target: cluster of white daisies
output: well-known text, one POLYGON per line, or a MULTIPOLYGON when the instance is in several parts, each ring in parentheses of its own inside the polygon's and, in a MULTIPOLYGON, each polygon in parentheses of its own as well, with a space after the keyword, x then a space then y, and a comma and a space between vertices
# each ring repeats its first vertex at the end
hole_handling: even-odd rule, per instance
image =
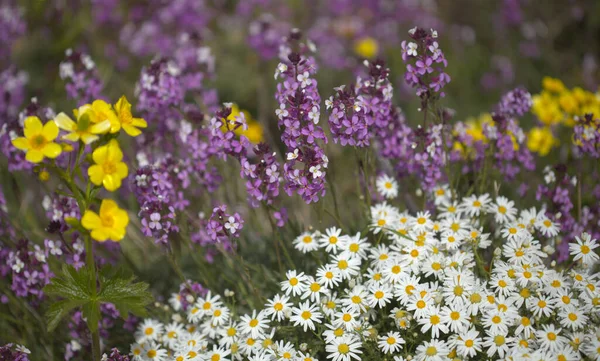
MULTIPOLYGON (((238 317, 220 296, 211 293, 196 300, 185 316, 174 314, 170 324, 148 319, 141 323, 131 350, 134 360, 271 361, 342 361, 359 360, 376 352, 376 359, 430 361, 453 360, 559 360, 600 359, 600 282, 594 268, 599 258, 595 250, 598 244, 585 233, 570 246, 574 261, 570 268, 557 270, 547 256, 555 251, 551 246, 543 247, 534 235, 556 236, 558 227, 540 211, 533 209, 519 211, 505 197, 473 196, 454 202, 438 190, 436 194, 437 217, 426 211, 411 215, 385 203, 374 205, 371 210, 373 236, 371 242, 361 235, 342 235, 342 229, 330 228, 323 233, 306 232, 294 240, 295 247, 304 253, 319 252, 327 254, 327 263, 310 273, 293 270, 288 271, 278 293, 266 302, 264 308, 238 317), (296 336, 293 340, 280 335, 289 335, 290 328, 296 336), (492 245, 497 248, 482 251, 492 245)), ((174 297, 173 308, 179 306, 174 297)))

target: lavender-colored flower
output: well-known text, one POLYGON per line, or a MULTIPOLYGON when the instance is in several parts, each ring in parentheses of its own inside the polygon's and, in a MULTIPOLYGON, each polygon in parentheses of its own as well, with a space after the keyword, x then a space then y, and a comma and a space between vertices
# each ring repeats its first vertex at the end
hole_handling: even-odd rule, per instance
POLYGON ((230 214, 226 213, 227 208, 224 204, 213 209, 213 212, 206 226, 207 235, 215 242, 222 243, 227 246, 231 245, 232 240, 240 236, 240 232, 243 227, 244 222, 239 213, 230 214))
POLYGON ((574 128, 573 140, 576 147, 582 155, 588 155, 596 159, 600 158, 600 118, 595 114, 587 114, 583 117, 577 119, 574 128))
POLYGON ((284 166, 283 175, 285 181, 284 188, 290 197, 295 192, 302 196, 303 200, 307 203, 315 202, 325 194, 325 171, 328 165, 328 161, 318 141, 328 142, 321 127, 317 125, 320 111, 320 96, 317 89, 317 81, 313 78, 316 71, 316 65, 313 57, 305 55, 309 50, 304 44, 297 44, 301 34, 297 31, 292 31, 286 43, 282 45, 280 56, 285 55, 277 68, 275 76, 283 78, 283 82, 278 84, 276 97, 280 105, 277 113, 279 126, 282 131, 281 139, 287 148, 288 157, 284 166), (314 177, 315 173, 310 171, 311 167, 322 169, 318 177, 314 177), (291 51, 292 46, 300 48, 300 52, 291 51), (289 153, 295 154, 290 158, 289 153))
POLYGON ((498 113, 503 114, 510 117, 518 117, 522 116, 527 113, 533 104, 532 98, 530 93, 526 89, 522 87, 518 87, 505 94, 498 105, 498 113))
POLYGON ((448 66, 443 52, 440 48, 437 39, 437 32, 433 31, 429 32, 421 28, 413 28, 409 33, 414 42, 407 43, 402 44, 403 51, 402 55, 403 59, 407 64, 407 70, 404 77, 407 84, 416 89, 416 93, 422 100, 424 106, 432 99, 444 96, 443 88, 450 80, 450 76, 443 71, 448 66))
POLYGON ((0 361, 29 361, 29 354, 32 352, 24 346, 19 345, 15 345, 11 343, 0 346, 0 361))
POLYGON ((12 45, 17 39, 25 33, 26 29, 26 24, 24 20, 24 11, 20 8, 12 5, 8 2, 0 6, 0 63, 10 58, 12 45))
POLYGON ((64 61, 60 63, 59 74, 61 78, 65 82, 65 86, 68 97, 77 101, 78 105, 89 103, 96 99, 100 98, 101 93, 104 85, 100 79, 95 63, 88 54, 68 49, 66 52, 66 57, 64 61))

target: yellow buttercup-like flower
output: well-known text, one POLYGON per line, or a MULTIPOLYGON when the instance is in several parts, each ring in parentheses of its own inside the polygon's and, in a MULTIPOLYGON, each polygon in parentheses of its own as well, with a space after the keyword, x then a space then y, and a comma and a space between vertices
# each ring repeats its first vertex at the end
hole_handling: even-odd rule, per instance
POLYGON ((122 162, 123 154, 117 141, 113 138, 107 145, 99 147, 93 152, 92 157, 96 164, 89 167, 88 174, 92 183, 96 185, 102 185, 109 191, 113 191, 120 188, 123 178, 127 177, 128 173, 128 168, 126 164, 122 162))
MULTIPOLYGON (((236 117, 240 116, 241 113, 243 113, 245 119, 248 127, 245 131, 241 126, 233 131, 238 136, 243 135, 248 138, 251 143, 256 144, 260 143, 263 139, 263 131, 262 127, 258 122, 254 120, 249 112, 245 110, 241 110, 237 104, 232 104, 231 109, 231 113, 226 120, 230 122, 234 121, 236 117)), ((223 132, 226 132, 228 128, 224 123, 221 128, 223 132)))
POLYGON ((355 42, 354 49, 355 53, 364 58, 370 59, 374 57, 378 54, 379 50, 379 45, 377 41, 373 38, 369 37, 364 37, 355 42))
POLYGON ((24 137, 19 137, 12 140, 12 145, 19 149, 26 151, 26 160, 33 163, 40 163, 45 157, 54 159, 61 154, 62 150, 61 146, 53 141, 58 137, 59 130, 55 122, 49 120, 44 126, 37 116, 30 116, 25 119, 24 124, 24 137))
POLYGON ((108 132, 111 126, 110 119, 105 119, 94 124, 90 116, 91 112, 89 111, 85 111, 86 107, 83 111, 75 111, 77 118, 77 122, 73 121, 69 116, 62 112, 58 114, 54 120, 58 127, 70 133, 62 136, 62 139, 68 140, 74 142, 81 140, 84 144, 89 144, 99 139, 98 134, 102 134, 108 132))
POLYGON ((117 242, 123 239, 125 235, 127 226, 129 222, 129 218, 127 212, 119 208, 117 204, 112 200, 106 199, 102 201, 99 212, 98 214, 90 210, 86 210, 81 220, 82 226, 86 229, 91 231, 91 237, 95 240, 102 242, 108 240, 117 241, 117 242))
POLYGON ((131 111, 131 105, 125 96, 122 96, 117 102, 114 107, 120 123, 120 125, 127 134, 133 137, 137 136, 141 134, 141 130, 137 128, 147 128, 147 123, 144 119, 140 118, 133 118, 131 111))
POLYGON ((546 127, 533 127, 529 132, 527 139, 527 146, 532 152, 536 152, 541 156, 546 156, 555 145, 558 144, 558 140, 554 137, 550 128, 546 127))
POLYGON ((110 133, 117 133, 120 129, 120 123, 116 113, 110 104, 102 100, 96 100, 91 104, 87 104, 79 108, 76 116, 79 117, 79 114, 86 113, 89 115, 91 122, 96 124, 104 121, 105 120, 109 120, 110 124, 110 133))

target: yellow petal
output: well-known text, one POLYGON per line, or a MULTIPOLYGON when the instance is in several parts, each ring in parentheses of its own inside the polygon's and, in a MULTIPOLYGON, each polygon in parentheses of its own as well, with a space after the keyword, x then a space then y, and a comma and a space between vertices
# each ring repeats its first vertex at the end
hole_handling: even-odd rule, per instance
POLYGON ((120 241, 124 238, 125 234, 125 229, 120 228, 120 229, 111 228, 109 231, 109 239, 112 239, 110 240, 118 242, 120 241))
POLYGON ((101 164, 105 163, 107 158, 108 148, 107 146, 102 146, 100 147, 99 147, 93 152, 92 157, 95 163, 100 164, 101 164))
POLYGON ((142 128, 146 128, 147 126, 147 122, 142 118, 133 118, 132 123, 132 125, 138 127, 142 128))
POLYGON ((82 226, 86 229, 90 230, 97 229, 102 227, 102 223, 100 217, 95 212, 88 210, 86 210, 81 220, 82 226))
POLYGON ((55 158, 59 155, 60 155, 62 151, 62 147, 58 144, 52 142, 45 145, 42 149, 43 155, 49 158, 55 158))
MULTIPOLYGON (((72 142, 77 142, 80 138, 80 134, 76 132, 73 132, 62 136, 61 138, 72 142)), ((86 144, 88 144, 87 142, 86 144)))
POLYGON ((120 209, 116 211, 115 212, 114 228, 116 228, 125 229, 129 223, 129 219, 128 214, 125 210, 120 209))
POLYGON ((25 137, 29 139, 30 138, 42 133, 43 127, 43 126, 39 118, 35 116, 30 116, 25 119, 24 124, 24 133, 25 137))
POLYGON ((93 184, 98 185, 102 184, 103 179, 105 174, 104 173, 102 166, 96 165, 92 165, 92 166, 88 168, 88 175, 90 178, 90 180, 93 184))
POLYGON ((121 178, 126 178, 128 174, 128 167, 125 163, 121 162, 119 162, 118 164, 117 162, 116 169, 117 167, 116 175, 121 178))
POLYGON ((42 133, 44 137, 47 141, 51 141, 55 139, 58 135, 59 131, 58 127, 54 121, 49 121, 44 125, 42 133))
POLYGON ((106 189, 107 190, 112 192, 119 188, 121 185, 121 178, 115 175, 108 174, 104 176, 102 183, 106 189))
POLYGON ((12 140, 12 142, 13 146, 21 150, 25 150, 29 149, 29 143, 27 139, 23 137, 19 137, 12 140))
POLYGON ((94 134, 101 134, 105 133, 109 131, 111 127, 111 122, 107 119, 105 120, 95 124, 90 127, 90 132, 94 134))
POLYGON ((101 242, 102 242, 106 241, 109 237, 108 231, 107 233, 106 230, 108 230, 104 228, 100 228, 98 229, 94 229, 91 233, 91 237, 95 240, 101 242))
POLYGON ((110 215, 113 211, 118 209, 118 206, 115 201, 108 199, 104 199, 101 204, 100 209, 100 214, 103 215, 110 215))
POLYGON ((71 131, 75 130, 76 126, 76 124, 69 116, 62 112, 55 117, 54 121, 58 126, 60 128, 64 130, 71 131))
POLYGON ((128 101, 126 97, 123 95, 117 102, 115 105, 115 108, 118 113, 122 112, 120 111, 125 111, 130 112, 131 105, 128 101))
POLYGON ((26 160, 33 163, 38 163, 42 161, 44 157, 43 153, 41 151, 33 149, 29 149, 26 154, 26 160))
POLYGON ((107 160, 110 161, 115 162, 119 162, 123 159, 123 154, 121 150, 118 142, 114 139, 113 139, 109 142, 108 147, 107 160))
POLYGON ((141 134, 142 133, 141 130, 140 130, 135 127, 128 124, 123 124, 122 127, 126 133, 130 136, 135 137, 141 134))
POLYGON ((87 133, 85 133, 81 135, 81 138, 85 145, 86 144, 90 144, 95 141, 99 139, 100 138, 96 135, 91 134, 87 133))

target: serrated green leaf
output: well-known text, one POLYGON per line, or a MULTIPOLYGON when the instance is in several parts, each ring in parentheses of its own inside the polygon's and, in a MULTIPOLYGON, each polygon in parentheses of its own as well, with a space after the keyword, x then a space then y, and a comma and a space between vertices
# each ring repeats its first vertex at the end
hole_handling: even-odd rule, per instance
POLYGON ((100 291, 98 297, 101 302, 114 304, 119 311, 122 317, 125 319, 130 312, 139 316, 145 315, 145 306, 152 302, 153 298, 148 290, 149 284, 142 282, 134 282, 135 277, 127 276, 123 270, 119 270, 110 278, 105 275, 111 271, 104 269, 101 272, 102 282, 102 286, 100 291))
POLYGON ((85 301, 89 300, 91 293, 91 283, 90 272, 85 268, 83 268, 78 271, 73 267, 65 264, 62 269, 62 273, 60 277, 54 277, 49 284, 45 286, 44 291, 47 294, 51 296, 58 296, 70 300, 74 300, 85 301))
POLYGON ((52 304, 48 310, 46 311, 45 316, 47 322, 47 326, 48 332, 52 332, 58 325, 61 320, 73 309, 82 305, 84 303, 81 301, 67 300, 61 300, 63 301, 58 301, 52 304))

